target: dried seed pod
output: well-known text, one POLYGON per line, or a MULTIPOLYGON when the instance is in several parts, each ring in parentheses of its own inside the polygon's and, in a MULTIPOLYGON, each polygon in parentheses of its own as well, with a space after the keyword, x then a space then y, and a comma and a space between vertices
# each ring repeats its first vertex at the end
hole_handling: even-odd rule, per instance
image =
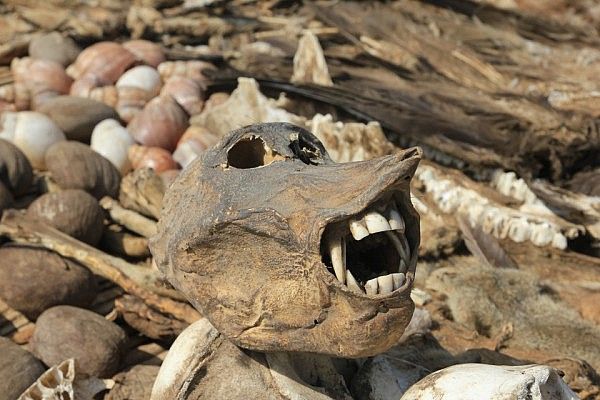
POLYGON ((202 153, 207 149, 215 145, 219 141, 218 137, 205 128, 197 125, 191 125, 184 133, 179 141, 176 149, 173 155, 173 159, 179 163, 184 168, 188 165, 202 153))
POLYGON ((151 168, 157 173, 158 173, 168 170, 177 169, 177 164, 173 159, 170 152, 160 147, 151 147, 136 145, 134 145, 129 148, 129 159, 134 169, 151 168))
POLYGON ((72 63, 77 57, 81 51, 74 41, 70 38, 64 36, 58 32, 52 32, 36 37, 29 43, 29 52, 30 58, 53 61, 58 63, 65 67, 72 63))
POLYGON ((78 189, 70 189, 57 192, 44 194, 31 203, 27 210, 27 217, 38 219, 47 224, 77 239, 93 246, 97 245, 102 235, 103 229, 103 212, 96 199, 86 192, 78 189))
POLYGON ((107 159, 124 175, 131 169, 131 164, 128 157, 128 148, 135 143, 129 132, 114 119, 108 119, 97 124, 93 131, 91 138, 91 149, 99 153, 107 159))
POLYGON ((70 88, 73 81, 66 73, 64 67, 55 61, 27 58, 14 58, 11 64, 11 69, 15 83, 17 89, 21 84, 30 92, 30 108, 37 109, 49 99, 60 95, 69 93, 70 88))
POLYGON ((46 164, 48 169, 59 186, 64 189, 81 189, 86 191, 98 199, 107 196, 115 198, 119 195, 120 173, 110 161, 94 151, 88 146, 78 142, 70 141, 66 141, 54 144, 47 152, 45 158, 46 164))
POLYGON ((17 399, 21 393, 34 383, 39 376, 43 374, 45 369, 42 363, 26 350, 22 348, 11 340, 4 337, 0 337, 0 354, 3 354, 0 358, 0 391, 3 399, 17 399))
POLYGON ((165 81, 174 76, 181 76, 186 77, 195 81, 199 84, 203 85, 207 82, 207 78, 202 71, 214 70, 216 69, 214 65, 207 62, 197 60, 183 61, 179 61, 166 61, 162 63, 157 67, 158 71, 163 79, 165 81))
POLYGON ((65 140, 65 135, 57 125, 47 116, 39 112, 27 111, 20 112, 4 112, 0 117, 0 137, 11 142, 19 148, 26 156, 33 167, 39 169, 45 169, 45 154, 48 148, 57 142, 65 140))
POLYGON ((156 69, 146 65, 142 65, 133 68, 125 72, 118 80, 115 85, 117 88, 122 87, 133 87, 145 90, 155 96, 159 93, 162 84, 160 75, 156 69))
POLYGON ((136 58, 138 62, 140 61, 155 68, 160 64, 165 61, 165 57, 163 49, 158 45, 156 43, 145 40, 130 40, 122 44, 122 46, 131 52, 136 58))
POLYGON ((186 111, 190 116, 201 112, 204 105, 204 90, 196 81, 182 76, 173 76, 167 80, 161 91, 161 96, 169 95, 174 98, 177 103, 186 110, 186 111))
POLYGON ((31 165, 24 153, 12 143, 6 140, 0 139, 0 178, 9 190, 16 196, 23 195, 30 188, 33 178, 33 173, 31 165))
POLYGON ((145 106, 143 111, 135 116, 128 126, 128 130, 136 141, 146 146, 154 146, 161 147, 170 151, 174 150, 178 141, 188 125, 188 116, 184 110, 179 106, 173 98, 169 97, 158 97, 153 99, 145 106))
POLYGON ((93 76, 105 84, 113 84, 123 73, 128 68, 135 63, 135 56, 121 45, 113 42, 99 42, 87 48, 80 53, 75 62, 67 68, 67 73, 73 78, 77 80, 87 76, 93 76))
POLYGON ((126 342, 127 336, 119 326, 107 320, 102 316, 90 311, 70 306, 56 306, 46 311, 38 318, 32 340, 34 352, 46 365, 53 365, 69 358, 74 358, 78 369, 78 373, 103 378, 110 377, 117 371, 122 352, 126 342))
MULTIPOLYGON (((75 391, 75 384, 76 376, 75 363, 73 359, 68 359, 55 366, 52 366, 47 370, 25 391, 21 395, 17 400, 55 400, 59 398, 66 399, 75 399, 80 393, 75 391)), ((78 384, 78 389, 82 387, 78 384)))
POLYGON ((24 314, 27 318, 34 320, 45 310, 56 305, 65 304, 84 306, 89 305, 95 296, 97 288, 93 274, 86 268, 73 261, 61 257, 55 253, 44 249, 25 246, 5 245, 0 248, 0 298, 4 299, 10 306, 24 314))
POLYGON ((39 111, 49 116, 63 131, 68 139, 89 143, 93 128, 102 120, 111 118, 118 119, 118 115, 114 109, 101 102, 90 99, 82 98, 71 96, 59 96, 49 101, 40 108, 39 111))

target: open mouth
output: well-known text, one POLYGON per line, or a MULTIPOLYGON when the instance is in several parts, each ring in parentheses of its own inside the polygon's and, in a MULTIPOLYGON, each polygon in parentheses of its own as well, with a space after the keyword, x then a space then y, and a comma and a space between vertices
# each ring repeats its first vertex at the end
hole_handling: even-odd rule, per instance
POLYGON ((321 243, 321 257, 330 272, 334 274, 339 281, 353 291, 369 295, 388 294, 400 288, 404 285, 411 257, 410 248, 405 232, 405 220, 401 214, 393 195, 384 200, 379 200, 362 212, 346 219, 329 224, 325 229, 321 243))

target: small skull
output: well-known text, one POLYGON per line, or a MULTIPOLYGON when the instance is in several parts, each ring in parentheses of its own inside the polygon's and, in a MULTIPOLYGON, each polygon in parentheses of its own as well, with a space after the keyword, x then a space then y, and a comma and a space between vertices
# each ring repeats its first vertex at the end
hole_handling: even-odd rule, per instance
POLYGON ((385 351, 397 342, 410 320, 414 307, 410 295, 414 279, 419 238, 419 218, 410 201, 409 183, 421 158, 421 149, 415 148, 368 161, 339 164, 332 161, 321 143, 310 132, 289 123, 266 123, 245 127, 230 133, 187 168, 167 192, 157 234, 151 242, 151 250, 161 271, 218 330, 238 346, 257 351, 302 351, 342 357, 365 357, 385 351))

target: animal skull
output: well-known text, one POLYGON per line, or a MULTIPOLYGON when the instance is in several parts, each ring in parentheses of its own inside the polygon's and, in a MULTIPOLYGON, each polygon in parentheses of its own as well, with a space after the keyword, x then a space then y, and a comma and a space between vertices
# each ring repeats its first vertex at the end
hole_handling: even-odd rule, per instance
POLYGON ((421 157, 421 149, 414 148, 368 161, 339 164, 333 162, 320 142, 306 130, 287 123, 265 123, 246 127, 230 133, 182 172, 167 192, 157 234, 151 242, 151 249, 160 270, 219 331, 238 346, 257 351, 302 351, 344 357, 364 357, 385 351, 398 341, 411 317, 414 306, 410 298, 414 278, 419 240, 419 218, 410 201, 409 184, 421 157))

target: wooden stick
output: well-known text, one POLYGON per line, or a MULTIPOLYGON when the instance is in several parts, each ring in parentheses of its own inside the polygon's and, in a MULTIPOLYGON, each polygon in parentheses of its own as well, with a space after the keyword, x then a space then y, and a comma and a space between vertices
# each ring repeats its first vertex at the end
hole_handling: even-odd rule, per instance
POLYGON ((156 270, 131 264, 119 258, 111 256, 79 241, 40 222, 28 219, 16 210, 8 210, 4 212, 0 227, 0 235, 5 236, 18 243, 36 244, 53 251, 64 257, 72 258, 88 268, 94 273, 108 279, 121 287, 127 292, 140 298, 150 306, 163 313, 171 315, 180 320, 191 323, 200 318, 200 314, 188 304, 165 297, 166 294, 172 297, 182 297, 175 291, 158 287, 159 274, 156 270))
POLYGON ((107 196, 102 198, 99 203, 101 207, 108 211, 113 220, 131 231, 136 233, 144 237, 149 238, 156 234, 156 222, 134 211, 123 208, 117 201, 107 196))
POLYGON ((0 336, 10 336, 16 343, 20 344, 27 343, 31 337, 36 326, 21 313, 11 307, 2 300, 0 298, 0 336))

